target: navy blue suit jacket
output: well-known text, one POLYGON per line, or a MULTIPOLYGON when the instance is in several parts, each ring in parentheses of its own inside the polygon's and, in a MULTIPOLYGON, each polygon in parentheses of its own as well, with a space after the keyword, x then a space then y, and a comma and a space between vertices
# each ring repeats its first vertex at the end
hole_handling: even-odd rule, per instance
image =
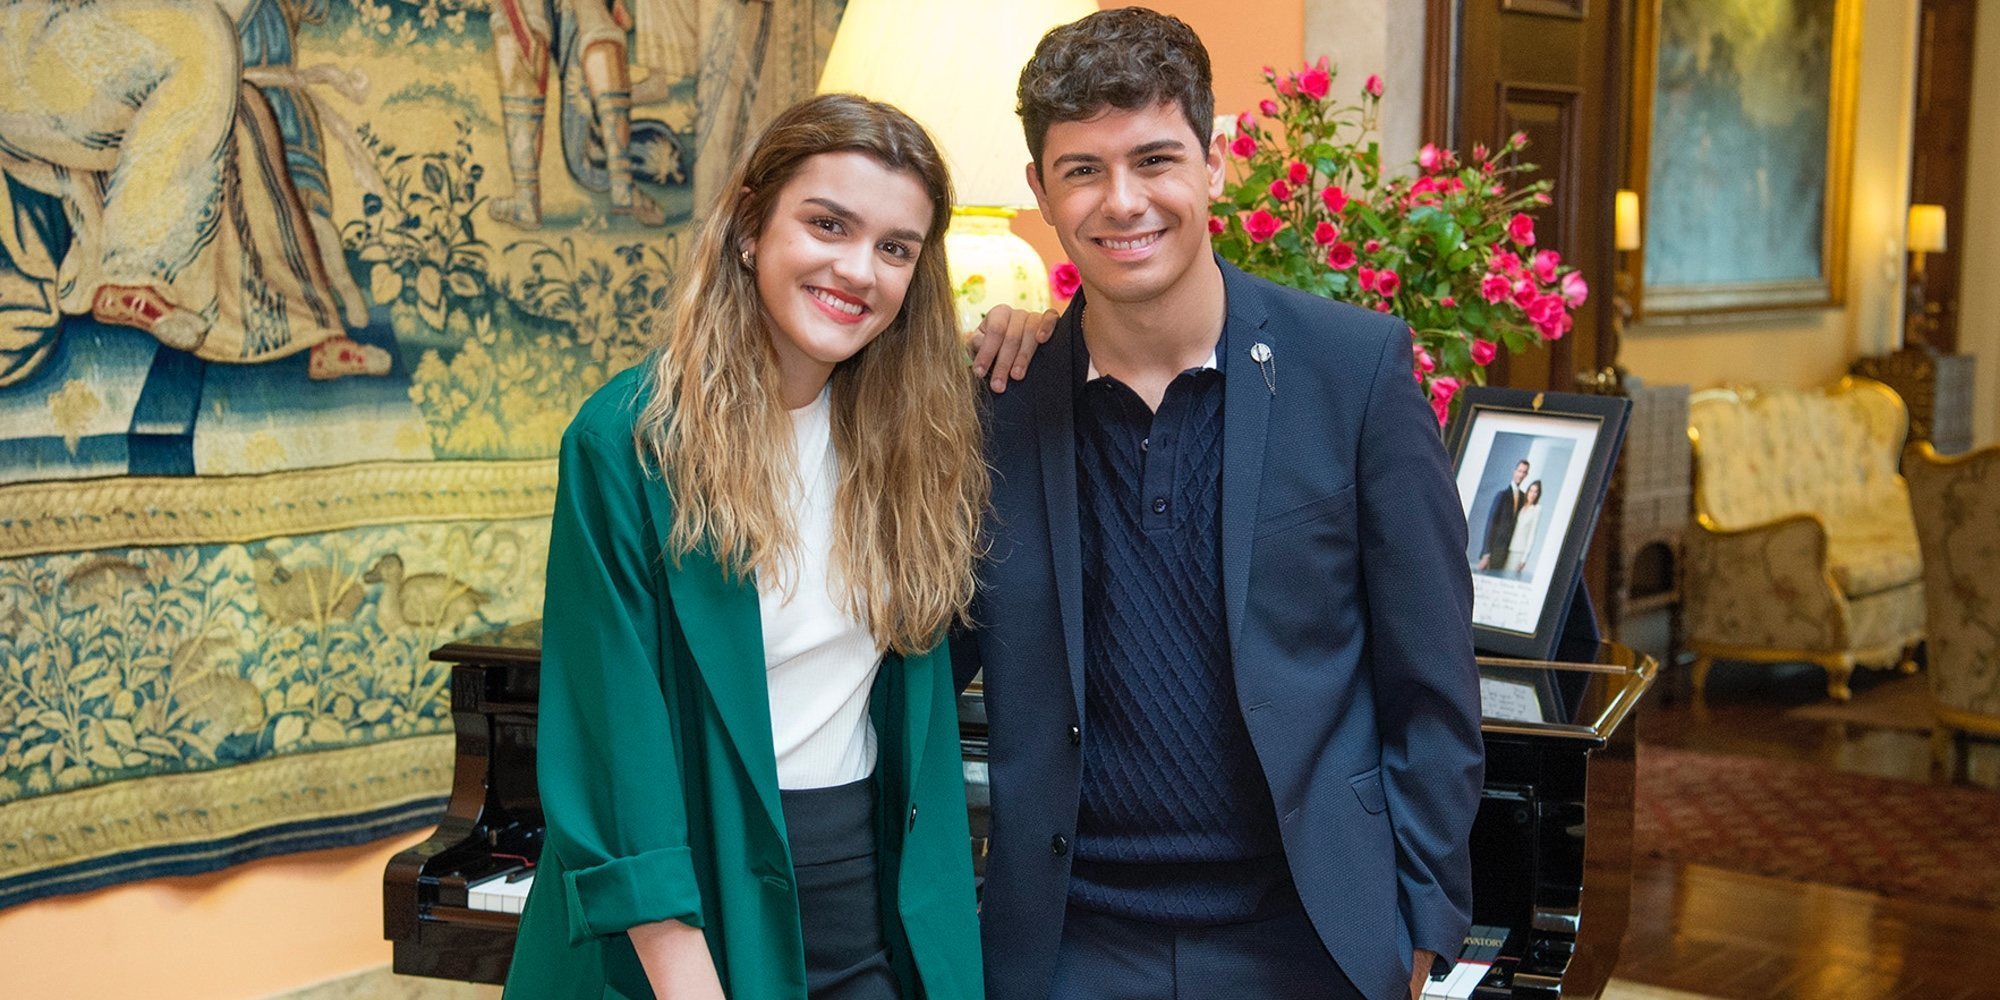
MULTIPOLYGON (((1277 809, 1288 864, 1315 929, 1342 970, 1370 998, 1404 995, 1413 947, 1455 957, 1470 920, 1469 833, 1479 800, 1484 762, 1471 634, 1466 525, 1433 414, 1413 379, 1411 338, 1401 321, 1251 278, 1223 262, 1228 314, 1221 515, 1224 605, 1238 701, 1277 809), (1275 392, 1247 351, 1256 343, 1268 345, 1275 392)), ((961 687, 982 667, 990 737, 992 821, 982 916, 989 1000, 1045 1000, 1060 939, 1078 811, 1082 756, 1071 729, 1083 725, 1081 566, 1074 429, 1074 387, 1082 364, 1078 299, 1035 359, 1025 380, 990 400, 986 454, 994 470, 989 552, 973 614, 978 628, 952 642, 961 687)))

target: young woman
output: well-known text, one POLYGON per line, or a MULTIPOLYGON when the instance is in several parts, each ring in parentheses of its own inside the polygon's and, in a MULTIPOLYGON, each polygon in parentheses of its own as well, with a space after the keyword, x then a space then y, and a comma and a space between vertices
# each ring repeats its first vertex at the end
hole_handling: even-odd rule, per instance
POLYGON ((951 1000, 981 996, 981 971, 953 684, 941 636, 972 595, 978 524, 987 491, 971 378, 957 333, 942 243, 952 197, 939 153, 922 129, 891 106, 831 94, 784 111, 757 140, 692 249, 666 341, 645 363, 615 378, 586 403, 563 440, 545 605, 538 772, 547 832, 508 981, 509 1000, 619 997, 670 1000, 951 1000))
POLYGON ((1527 563, 1539 532, 1539 522, 1541 514, 1542 484, 1538 479, 1528 484, 1524 491, 1524 505, 1517 516, 1514 531, 1509 544, 1506 568, 1515 575, 1525 577, 1527 563))

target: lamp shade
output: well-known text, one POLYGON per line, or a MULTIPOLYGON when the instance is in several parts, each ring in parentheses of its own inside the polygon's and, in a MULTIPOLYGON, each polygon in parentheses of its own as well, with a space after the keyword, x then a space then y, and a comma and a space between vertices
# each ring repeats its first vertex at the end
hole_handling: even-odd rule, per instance
POLYGON ((1022 68, 1047 30, 1098 11, 1095 0, 1018 0, 972 4, 957 0, 849 0, 820 80, 819 92, 851 92, 897 106, 928 128, 943 149, 961 207, 1026 208, 1035 205, 1023 174, 1028 155, 1016 111, 1016 86, 1022 68))
POLYGON ((1946 211, 1942 205, 1932 204, 1914 204, 1909 207, 1908 224, 1908 250, 1912 252, 1925 253, 1943 252, 1947 247, 1946 230, 1947 226, 1946 211))
POLYGON ((1641 248, 1642 236, 1640 213, 1640 201, 1636 191, 1621 189, 1615 193, 1615 249, 1619 251, 1632 251, 1641 248))

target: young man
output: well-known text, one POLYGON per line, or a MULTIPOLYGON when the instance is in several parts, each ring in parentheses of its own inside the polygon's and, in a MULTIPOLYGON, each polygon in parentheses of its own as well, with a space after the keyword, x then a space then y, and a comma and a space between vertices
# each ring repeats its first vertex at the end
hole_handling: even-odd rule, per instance
POLYGON ((1455 955, 1470 916, 1469 836, 1483 772, 1464 522, 1433 417, 1412 379, 1412 341, 1402 322, 1251 279, 1213 256, 1207 224, 1223 178, 1223 145, 1209 136, 1213 102, 1207 52, 1184 23, 1131 7, 1101 12, 1050 32, 1021 76, 1019 99, 1030 151, 1028 179, 1084 285, 1020 385, 991 397, 988 455, 996 477, 976 631, 954 641, 961 685, 983 666, 991 745, 992 833, 982 914, 991 1000, 1389 997, 1417 993, 1435 954, 1455 955))

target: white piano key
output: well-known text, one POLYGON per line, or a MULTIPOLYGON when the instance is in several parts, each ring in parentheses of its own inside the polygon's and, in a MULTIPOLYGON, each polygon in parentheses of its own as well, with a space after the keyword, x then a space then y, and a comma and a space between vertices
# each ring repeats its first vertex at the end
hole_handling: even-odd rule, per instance
POLYGON ((532 874, 511 883, 503 873, 468 885, 468 908, 488 912, 521 913, 528 893, 533 883, 532 874))

